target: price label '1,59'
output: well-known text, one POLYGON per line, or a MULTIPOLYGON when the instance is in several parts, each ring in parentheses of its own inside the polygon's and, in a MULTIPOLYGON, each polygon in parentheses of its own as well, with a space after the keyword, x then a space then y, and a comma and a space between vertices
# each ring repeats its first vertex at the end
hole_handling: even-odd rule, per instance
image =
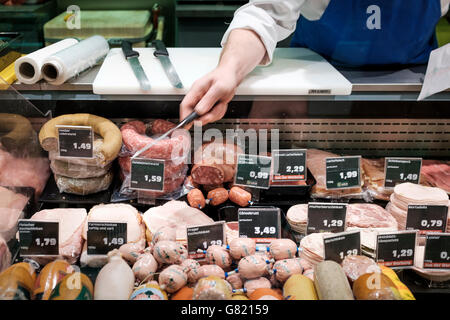
POLYGON ((161 160, 142 158, 131 159, 131 174, 130 189, 139 190, 164 191, 164 170, 165 164, 164 160, 161 160))

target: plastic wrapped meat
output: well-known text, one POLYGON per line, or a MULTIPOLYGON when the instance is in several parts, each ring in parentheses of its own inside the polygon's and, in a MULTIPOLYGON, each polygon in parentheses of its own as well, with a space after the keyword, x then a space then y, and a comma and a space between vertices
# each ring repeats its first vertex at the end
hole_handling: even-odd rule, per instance
POLYGON ((145 281, 151 280, 153 274, 157 271, 158 267, 158 263, 157 262, 151 253, 147 251, 140 255, 139 256, 133 266, 132 269, 136 279, 142 282, 147 282, 145 281))
POLYGON ((187 274, 189 283, 196 283, 201 276, 199 269, 200 267, 200 263, 195 260, 191 259, 185 259, 181 264, 181 266, 188 269, 187 274))
POLYGON ((11 262, 11 254, 8 247, 7 243, 4 238, 3 239, 0 235, 0 273, 4 270, 10 266, 11 262))
POLYGON ((94 194, 108 189, 111 184, 113 180, 114 175, 112 171, 108 171, 105 175, 96 177, 80 179, 81 178, 73 178, 54 174, 54 178, 57 186, 60 193, 67 193, 79 195, 85 195, 94 194))
POLYGON ((198 269, 199 275, 200 273, 200 278, 211 276, 215 276, 219 278, 224 279, 226 278, 225 273, 223 269, 216 265, 203 265, 198 269))
POLYGON ((23 218, 23 210, 27 204, 29 199, 24 195, 15 192, 9 189, 0 186, 0 237, 2 237, 7 241, 13 238, 17 230, 17 225, 19 219, 23 218))
POLYGON ((303 270, 301 263, 299 258, 294 258, 290 259, 285 259, 276 261, 273 267, 273 271, 277 280, 283 283, 284 282, 292 275, 297 274, 302 274, 303 270))
POLYGON ((295 242, 289 239, 276 239, 271 242, 269 246, 269 251, 272 256, 275 260, 288 259, 293 258, 296 256, 297 250, 297 246, 295 242))
POLYGON ((361 158, 362 165, 364 172, 364 186, 368 191, 372 197, 376 199, 388 201, 390 196, 392 193, 392 189, 388 189, 384 188, 385 168, 385 158, 377 159, 369 159, 361 158))
POLYGON ((238 260, 246 256, 253 255, 256 251, 256 245, 255 240, 254 240, 250 238, 236 238, 231 241, 229 245, 230 255, 231 255, 233 259, 238 260))
POLYGON ((143 238, 136 242, 132 242, 124 244, 125 245, 120 246, 119 251, 124 259, 128 262, 132 264, 134 264, 139 256, 144 251, 145 247, 145 239, 143 238))
POLYGON ((239 273, 243 278, 248 279, 253 279, 268 275, 271 268, 270 264, 267 260, 267 256, 256 254, 248 256, 242 258, 239 262, 238 267, 239 273))
POLYGON ((349 204, 347 210, 346 226, 349 227, 372 228, 398 228, 397 222, 393 216, 387 211, 380 206, 375 204, 359 203, 355 203, 353 204, 349 204))
POLYGON ((366 273, 381 273, 381 269, 374 260, 368 257, 364 256, 350 255, 345 257, 341 264, 344 271, 350 282, 354 282, 362 275, 366 273))
POLYGON ((206 251, 206 255, 205 258, 207 263, 210 264, 215 264, 224 269, 226 269, 230 267, 232 263, 232 261, 231 257, 229 253, 224 247, 215 245, 211 245, 206 251))
POLYGON ((271 282, 266 278, 264 277, 260 277, 258 278, 252 279, 245 281, 244 286, 245 289, 248 296, 252 294, 256 289, 262 288, 266 288, 270 289, 272 286, 271 282))
POLYGON ((188 256, 187 250, 184 246, 173 241, 160 241, 155 244, 153 250, 153 254, 155 258, 159 263, 164 264, 181 264, 188 256))
POLYGON ((193 295, 193 300, 231 300, 232 296, 232 288, 230 284, 226 281, 218 277, 214 276, 210 276, 200 279, 194 288, 193 295))
POLYGON ((226 279, 227 282, 231 284, 232 288, 235 290, 242 289, 243 287, 243 283, 242 279, 238 273, 234 273, 234 274, 229 275, 226 279))
POLYGON ((171 265, 165 269, 161 272, 158 279, 161 289, 166 291, 170 293, 174 293, 183 287, 187 284, 187 273, 186 275, 185 270, 182 266, 176 265, 171 265))
POLYGON ((447 163, 439 161, 433 160, 422 160, 421 177, 421 184, 425 182, 427 184, 434 187, 438 187, 442 189, 448 193, 450 193, 450 166, 448 162, 447 163))

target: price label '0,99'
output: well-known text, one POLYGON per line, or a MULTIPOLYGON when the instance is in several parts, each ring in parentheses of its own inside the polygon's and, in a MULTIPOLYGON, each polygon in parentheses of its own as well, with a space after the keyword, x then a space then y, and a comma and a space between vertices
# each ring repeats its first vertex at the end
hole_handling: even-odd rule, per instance
POLYGON ((271 157, 252 155, 243 154, 239 154, 237 161, 237 168, 235 178, 235 184, 254 188, 267 189, 269 188, 271 165, 271 157))
POLYGON ((450 233, 438 233, 434 234, 426 234, 426 240, 424 256, 424 263, 423 268, 430 269, 435 269, 450 270, 450 233))
POLYGON ((385 179, 384 188, 393 188, 397 184, 407 182, 418 184, 420 179, 420 174, 422 162, 422 158, 385 158, 385 179))
POLYGON ((88 126, 57 126, 58 133, 59 155, 60 157, 81 158, 93 158, 93 132, 92 127, 88 126))
POLYGON ((393 268, 408 268, 414 266, 414 258, 416 245, 417 231, 398 231, 400 232, 395 232, 377 235, 376 261, 385 266, 393 268))
POLYGON ((360 187, 360 164, 361 156, 347 156, 349 157, 326 158, 326 189, 344 189, 356 187, 360 187))
POLYGON ((111 250, 120 248, 122 245, 127 243, 127 223, 113 222, 88 222, 87 241, 87 251, 88 255, 103 255, 107 254, 111 250))
POLYGON ((131 160, 131 174, 130 189, 139 190, 164 191, 164 168, 165 164, 164 160, 159 160, 143 158, 137 158, 131 160))
POLYGON ((273 166, 274 170, 273 175, 273 181, 302 181, 306 180, 306 149, 285 149, 281 150, 272 150, 273 166))
POLYGON ((29 256, 54 256, 59 255, 59 222, 24 220, 19 220, 18 226, 20 246, 20 256, 24 257, 29 256))

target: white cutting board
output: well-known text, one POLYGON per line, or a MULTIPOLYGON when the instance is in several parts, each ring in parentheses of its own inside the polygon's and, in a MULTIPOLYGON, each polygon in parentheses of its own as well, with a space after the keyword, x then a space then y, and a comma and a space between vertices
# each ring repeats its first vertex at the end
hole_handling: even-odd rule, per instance
MULTIPOLYGON (((155 95, 181 95, 186 93, 195 81, 216 67, 220 56, 221 48, 168 48, 170 58, 184 86, 183 90, 174 88, 167 78, 159 61, 153 54, 154 48, 133 48, 140 53, 139 60, 150 82, 151 89, 147 91, 141 90, 138 82, 129 64, 126 60, 120 48, 113 48, 106 57, 93 84, 93 90, 94 94, 113 95, 125 94, 130 95, 142 94, 155 95)), ((353 87, 349 81, 321 56, 308 49, 300 48, 277 48, 271 65, 263 67, 258 67, 246 77, 237 90, 236 95, 309 95, 313 94, 338 95, 350 95, 353 87)))

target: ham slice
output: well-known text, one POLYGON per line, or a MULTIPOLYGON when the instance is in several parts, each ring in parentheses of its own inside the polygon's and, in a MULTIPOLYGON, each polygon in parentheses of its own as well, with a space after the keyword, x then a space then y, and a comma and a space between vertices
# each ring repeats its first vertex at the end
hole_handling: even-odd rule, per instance
POLYGON ((7 242, 8 241, 13 238, 17 231, 17 227, 18 219, 23 218, 23 210, 27 203, 29 199, 25 196, 21 194, 16 193, 4 187, 0 187, 0 236, 4 238, 7 242))
POLYGON ((309 265, 314 266, 320 262, 324 260, 324 245, 323 240, 324 236, 333 235, 329 231, 324 233, 313 233, 306 236, 300 241, 300 250, 299 257, 303 260, 309 265))
POLYGON ((162 206, 153 207, 146 211, 143 216, 143 219, 150 233, 147 239, 149 243, 151 241, 151 237, 159 228, 167 226, 176 229, 177 241, 184 243, 187 241, 186 227, 189 226, 201 225, 213 223, 214 221, 200 210, 189 206, 183 201, 177 201, 173 200, 166 203, 162 206))
POLYGON ((450 193, 450 165, 447 163, 434 160, 423 160, 422 164, 421 175, 421 182, 425 182, 429 185, 433 186, 438 187, 444 190, 448 193, 450 193))
MULTIPOLYGON (((75 263, 80 255, 83 244, 82 229, 87 217, 87 213, 85 209, 76 209, 60 208, 56 209, 43 210, 36 213, 29 220, 48 221, 59 221, 59 254, 71 264, 75 263)), ((36 260, 40 263, 44 261, 48 261, 48 259, 34 258, 36 260)))

